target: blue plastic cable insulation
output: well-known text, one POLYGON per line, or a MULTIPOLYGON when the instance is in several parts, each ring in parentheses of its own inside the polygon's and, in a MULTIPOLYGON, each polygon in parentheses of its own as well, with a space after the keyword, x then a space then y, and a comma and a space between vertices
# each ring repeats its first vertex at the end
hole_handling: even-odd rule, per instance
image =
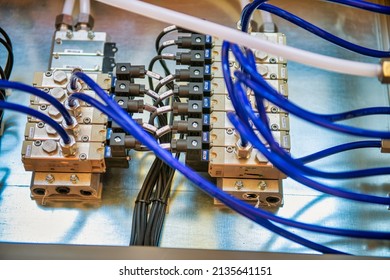
MULTIPOLYGON (((299 17, 287 11, 272 5, 263 2, 266 1, 258 1, 261 2, 257 7, 257 9, 263 10, 278 16, 318 36, 341 47, 360 54, 373 57, 381 58, 390 56, 390 51, 382 51, 368 48, 352 43, 334 35, 322 29, 299 17)), ((250 20, 243 17, 250 17, 251 13, 250 15, 247 9, 243 14, 242 23, 243 21, 242 27, 250 20)))
POLYGON ((352 43, 334 35, 322 29, 299 17, 287 11, 272 5, 264 3, 259 6, 258 5, 258 9, 269 12, 282 18, 326 40, 339 46, 349 50, 363 55, 380 58, 390 57, 390 51, 382 51, 368 48, 352 43))
POLYGON ((302 157, 296 159, 303 163, 308 163, 322 159, 332 155, 351 150, 366 148, 380 148, 381 146, 381 141, 372 141, 366 140, 368 141, 361 141, 346 143, 325 149, 321 151, 302 157))
MULTIPOLYGON (((330 179, 349 179, 366 177, 382 175, 386 175, 390 174, 390 167, 384 167, 365 169, 351 171, 337 172, 326 172, 311 168, 304 165, 299 161, 293 158, 282 148, 279 145, 273 138, 268 126, 257 117, 253 111, 249 113, 249 110, 252 110, 250 104, 243 91, 239 95, 239 89, 236 89, 235 93, 239 96, 242 95, 239 99, 239 105, 235 105, 236 110, 243 110, 243 105, 247 105, 245 110, 246 112, 246 116, 250 118, 253 123, 269 144, 272 150, 282 157, 290 164, 294 165, 297 168, 303 173, 310 176, 320 177, 330 179)), ((258 109, 262 105, 261 100, 257 100, 257 105, 258 109)), ((239 75, 244 75, 241 73, 237 73, 237 77, 241 80, 243 78, 239 75)), ((264 90, 261 92, 264 93, 264 90)))
MULTIPOLYGON (((322 172, 305 166, 298 161, 292 159, 284 149, 280 148, 276 142, 273 139, 264 123, 262 123, 260 119, 256 117, 250 104, 247 99, 243 90, 240 84, 236 83, 234 88, 239 100, 239 103, 234 106, 244 106, 236 110, 244 110, 249 118, 258 130, 269 143, 271 142, 276 147, 270 152, 262 142, 261 150, 267 153, 262 153, 275 167, 296 181, 321 192, 339 197, 356 201, 379 204, 390 205, 390 197, 382 197, 360 194, 339 188, 329 187, 307 177, 303 174, 306 174, 328 178, 339 178, 340 175, 348 177, 346 176, 360 177, 359 173, 367 173, 374 172, 370 169, 357 171, 334 173, 322 172)), ((241 119, 241 122, 250 127, 248 121, 241 119)), ((386 170, 389 174, 390 167, 386 170)), ((248 135, 248 130, 244 135, 248 135)), ((258 146, 255 147, 260 150, 258 146)), ((251 141, 252 144, 255 144, 251 141)))
POLYGON ((326 2, 330 2, 337 3, 365 10, 373 12, 378 13, 389 15, 390 15, 390 7, 365 1, 345 0, 325 0, 326 2))
MULTIPOLYGON (((224 78, 235 92, 229 92, 229 96, 234 95, 236 100, 233 104, 236 111, 245 112, 241 114, 247 116, 242 120, 247 126, 251 126, 248 121, 248 117, 269 144, 274 153, 270 153, 265 157, 283 172, 299 182, 319 191, 348 199, 371 203, 376 203, 388 205, 390 202, 390 198, 386 198, 368 195, 360 194, 340 189, 331 188, 303 176, 303 174, 307 174, 327 178, 352 178, 388 174, 390 173, 390 168, 381 168, 344 172, 332 173, 319 171, 305 166, 300 162, 290 157, 290 155, 275 142, 266 122, 262 122, 254 113, 252 107, 247 98, 245 92, 238 82, 232 87, 232 81, 230 76, 224 78)), ((222 58, 222 64, 227 65, 229 60, 225 52, 222 58)), ((262 100, 257 99, 257 107, 265 111, 262 100)), ((253 65, 254 59, 247 61, 253 65)), ((252 55, 251 51, 247 49, 247 54, 252 55)), ((225 47, 230 43, 224 43, 225 47)), ((263 148, 268 151, 266 147, 263 148)))
MULTIPOLYGON (((311 168, 303 165, 302 162, 293 158, 275 141, 269 128, 268 120, 263 103, 263 99, 257 95, 256 96, 257 107, 261 119, 258 118, 253 111, 244 91, 239 84, 235 84, 234 89, 236 90, 229 94, 236 112, 242 112, 240 113, 246 117, 244 119, 240 117, 241 121, 247 121, 248 117, 249 117, 258 130, 271 147, 272 151, 277 153, 282 158, 300 170, 305 175, 319 177, 330 179, 349 179, 390 174, 390 167, 365 169, 359 170, 340 172, 326 172, 311 168)), ((247 49, 246 51, 248 55, 248 62, 253 66, 255 64, 251 50, 247 49)), ((228 60, 226 56, 222 56, 222 64, 226 66, 228 64, 228 60)), ((228 82, 231 86, 232 82, 230 77, 228 77, 228 82)), ((372 197, 367 197, 370 202, 372 197)), ((291 173, 285 173, 289 175, 291 173)))
POLYGON ((45 92, 34 87, 21 83, 17 82, 13 82, 4 80, 0 80, 0 88, 6 89, 7 88, 18 90, 22 92, 25 92, 39 97, 47 101, 57 109, 62 115, 67 125, 71 125, 73 124, 73 120, 71 116, 61 102, 60 102, 52 96, 45 92))
POLYGON ((307 121, 318 125, 328 129, 352 135, 370 138, 383 139, 390 139, 390 132, 385 132, 352 127, 345 125, 337 124, 327 119, 322 115, 310 112, 296 105, 284 97, 265 81, 261 75, 253 68, 249 65, 237 45, 231 44, 231 48, 239 63, 244 68, 246 73, 251 73, 251 79, 243 75, 240 76, 241 81, 250 88, 256 88, 256 92, 269 101, 279 107, 307 121))
POLYGON ((252 3, 248 4, 244 7, 242 11, 240 20, 241 24, 241 30, 244 32, 248 32, 249 22, 251 17, 253 13, 257 8, 260 5, 268 1, 269 0, 254 0, 252 3))
MULTIPOLYGON (((223 75, 225 77, 230 77, 231 75, 229 64, 222 65, 223 75)), ((248 145, 248 141, 246 139, 244 135, 240 135, 241 144, 244 148, 245 147, 248 145)), ((222 48, 221 53, 228 56, 228 54, 229 50, 225 47, 227 46, 222 45, 222 48)), ((230 83, 227 87, 228 93, 230 89, 231 91, 232 89, 230 83)), ((235 96, 231 96, 231 97, 233 100, 233 102, 238 102, 235 100, 235 96)), ((242 115, 239 117, 244 118, 246 117, 242 115)), ((240 114, 242 113, 238 112, 236 113, 240 114)))
MULTIPOLYGON (((227 206, 244 216, 256 222, 260 219, 266 219, 289 226, 306 230, 327 234, 357 238, 383 239, 387 240, 390 239, 390 232, 372 231, 365 231, 345 229, 332 228, 304 223, 277 216, 264 210, 256 208, 236 199, 220 190, 213 184, 209 182, 192 170, 173 157, 171 153, 161 148, 154 138, 147 133, 128 115, 113 101, 108 98, 106 93, 91 79, 83 73, 77 73, 78 77, 88 84, 90 88, 96 92, 103 100, 108 101, 109 107, 105 106, 101 103, 90 97, 83 94, 74 94, 74 98, 78 98, 90 104, 111 117, 129 133, 155 153, 156 156, 160 158, 171 167, 178 170, 187 178, 209 195, 219 200, 227 206)), ((234 114, 228 112, 228 115, 237 126, 240 132, 245 132, 240 123, 235 118, 234 114)))
POLYGON ((0 108, 14 111, 26 114, 37 118, 49 125, 58 132, 58 133, 63 140, 65 144, 70 144, 71 140, 65 129, 54 120, 48 116, 40 112, 28 107, 21 105, 4 101, 0 101, 0 108))
MULTIPOLYGON (((333 249, 327 247, 308 240, 275 225, 266 218, 259 215, 256 217, 249 215, 244 208, 240 213, 251 220, 267 229, 292 241, 319 252, 327 254, 346 254, 346 253, 333 249)), ((121 116, 117 116, 115 112, 120 112, 121 110, 115 110, 111 107, 104 105, 91 97, 81 93, 74 93, 71 98, 77 98, 86 102, 97 108, 104 113, 111 117, 120 125, 128 131, 135 131, 134 128, 141 129, 142 134, 147 134, 128 116, 122 116, 126 118, 121 118, 121 116), (129 128, 134 125, 136 127, 129 128)), ((191 180, 191 176, 185 174, 192 174, 195 178, 195 184, 208 194, 212 196, 216 187, 198 175, 192 170, 182 164, 170 154, 169 154, 164 156, 163 160, 170 164, 172 168, 179 167, 178 170, 191 180), (206 186, 209 185, 208 189, 212 192, 203 189, 201 183, 206 186), (196 182, 201 182, 200 185, 196 182)), ((221 195, 230 198, 230 196, 221 191, 218 190, 221 195)), ((248 208, 257 209, 253 207, 240 202, 248 208)), ((89 84, 92 89, 97 88, 93 85, 89 84)), ((265 210, 259 210, 263 213, 267 213, 265 210)), ((144 135, 139 139, 144 139, 145 135, 144 135)), ((149 135, 145 137, 150 137, 149 135)))

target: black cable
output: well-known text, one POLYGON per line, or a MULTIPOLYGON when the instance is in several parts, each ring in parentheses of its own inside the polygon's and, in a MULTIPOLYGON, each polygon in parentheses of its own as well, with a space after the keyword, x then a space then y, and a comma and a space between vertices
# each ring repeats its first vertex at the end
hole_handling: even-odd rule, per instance
MULTIPOLYGON (((160 64, 164 70, 165 75, 167 76, 171 74, 171 73, 168 67, 167 66, 166 62, 162 60, 160 60, 160 64)), ((157 51, 157 55, 161 55, 163 50, 168 47, 173 45, 161 45, 158 49, 157 51)))
POLYGON ((10 38, 3 28, 0 27, 0 33, 4 38, 8 44, 11 48, 11 49, 13 48, 12 43, 10 38))
MULTIPOLYGON (((153 57, 149 64, 148 69, 149 71, 153 71, 153 68, 156 61, 161 60, 164 58, 160 55, 156 55, 158 56, 153 57)), ((152 77, 148 77, 149 88, 154 91, 154 89, 152 77)))
POLYGON ((0 44, 2 44, 7 50, 8 51, 8 55, 6 65, 4 71, 5 74, 7 79, 8 80, 12 71, 13 66, 14 62, 14 57, 13 52, 11 47, 4 39, 0 38, 0 44))

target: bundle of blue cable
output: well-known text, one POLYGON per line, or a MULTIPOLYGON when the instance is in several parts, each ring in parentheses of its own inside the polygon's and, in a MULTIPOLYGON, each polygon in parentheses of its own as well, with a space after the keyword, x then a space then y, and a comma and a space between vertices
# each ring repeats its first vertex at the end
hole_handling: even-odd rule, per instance
MULTIPOLYGON (((173 157, 171 153, 161 148, 154 138, 147 133, 127 114, 112 100, 105 93, 95 82, 82 72, 73 74, 85 82, 90 88, 96 92, 106 105, 88 96, 81 93, 74 93, 71 98, 77 98, 90 104, 109 116, 121 126, 126 132, 131 134, 163 160, 170 166, 179 171, 201 189, 211 196, 217 199, 235 211, 264 227, 278 234, 314 250, 324 253, 342 254, 343 252, 338 251, 310 241, 277 226, 273 223, 278 223, 297 228, 320 233, 357 238, 386 239, 390 239, 390 232, 370 231, 364 231, 348 229, 333 228, 316 225, 308 224, 284 218, 254 207, 236 199, 220 190, 216 186, 209 182, 192 170, 173 157)), ((232 113, 229 117, 241 135, 245 135, 248 140, 261 152, 266 155, 271 154, 253 132, 252 128, 248 126, 248 122, 243 122, 236 114, 232 113)), ((390 198, 379 202, 386 204, 390 204, 390 198)))
MULTIPOLYGON (((350 42, 336 36, 310 23, 299 17, 273 5, 267 4, 268 0, 256 0, 244 7, 241 16, 241 21, 242 31, 247 32, 251 16, 256 9, 262 10, 278 16, 310 32, 328 41, 354 52, 368 56, 381 58, 390 57, 390 51, 381 51, 367 48, 350 42)), ((328 2, 333 2, 365 10, 388 15, 390 14, 390 7, 380 5, 363 1, 339 0, 325 0, 328 2)))

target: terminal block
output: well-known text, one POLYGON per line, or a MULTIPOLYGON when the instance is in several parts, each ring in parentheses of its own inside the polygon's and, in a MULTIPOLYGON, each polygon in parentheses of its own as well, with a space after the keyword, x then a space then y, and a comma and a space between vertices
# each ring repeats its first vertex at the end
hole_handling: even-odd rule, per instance
MULTIPOLYGON (((280 207, 283 203, 283 189, 282 180, 287 177, 276 168, 258 151, 250 145, 243 146, 240 139, 240 135, 235 131, 234 127, 228 120, 226 112, 235 111, 224 83, 220 55, 222 42, 216 39, 213 51, 215 58, 211 67, 211 73, 213 78, 210 82, 212 94, 210 98, 211 107, 210 120, 210 147, 208 155, 208 172, 210 176, 216 178, 217 186, 237 198, 260 207, 280 207)), ((258 50, 253 50, 256 60, 257 71, 270 85, 281 93, 284 97, 288 99, 288 80, 287 62, 284 58, 275 56, 258 50)), ((291 148, 289 116, 286 112, 268 101, 264 101, 264 106, 268 117, 269 127, 276 142, 289 153, 291 148)), ((280 33, 252 33, 251 35, 280 44, 286 44, 286 37, 280 33)), ((229 59, 230 72, 233 78, 235 70, 240 69, 240 66, 231 53, 229 59)), ((247 91, 247 95, 254 111, 257 112, 257 105, 253 91, 247 91)), ((258 133, 254 127, 254 133, 258 133)))
MULTIPOLYGON (((31 187, 31 197, 38 200, 49 199, 80 200, 100 199, 102 191, 100 176, 106 172, 105 151, 108 117, 96 109, 80 101, 78 112, 71 112, 78 124, 78 133, 74 134, 74 144, 70 147, 64 147, 58 134, 49 126, 34 117, 28 117, 25 130, 25 139, 22 149, 22 159, 25 169, 33 172, 31 187)), ((35 73, 33 85, 46 92, 65 104, 68 99, 69 89, 68 87, 71 71, 56 70, 35 73), (63 78, 58 79, 59 75, 63 78)), ((47 115, 61 124, 63 123, 62 116, 54 107, 38 97, 30 97, 30 107, 47 115)), ((110 75, 99 73, 91 73, 90 77, 96 81, 103 89, 109 90, 111 83, 110 75)), ((95 98, 95 93, 88 89, 86 85, 80 84, 80 91, 95 98)))
POLYGON ((77 82, 75 90, 70 87, 70 82, 73 69, 77 68, 85 72, 109 94, 113 82, 110 73, 115 65, 114 57, 117 50, 115 44, 110 42, 107 34, 102 32, 95 32, 89 29, 81 28, 74 31, 62 29, 56 31, 54 36, 49 70, 45 72, 38 72, 34 74, 33 86, 48 93, 62 103, 69 112, 74 120, 74 125, 68 127, 57 109, 45 100, 35 96, 30 97, 30 107, 48 116, 64 127, 71 137, 71 144, 65 144, 55 130, 40 120, 30 116, 27 119, 23 144, 21 154, 25 170, 33 172, 31 184, 31 197, 42 203, 46 200, 97 200, 101 198, 102 190, 101 175, 107 171, 106 158, 108 117, 98 110, 82 101, 75 101, 70 106, 68 97, 75 91, 81 92, 100 101, 99 97, 81 81, 77 82))

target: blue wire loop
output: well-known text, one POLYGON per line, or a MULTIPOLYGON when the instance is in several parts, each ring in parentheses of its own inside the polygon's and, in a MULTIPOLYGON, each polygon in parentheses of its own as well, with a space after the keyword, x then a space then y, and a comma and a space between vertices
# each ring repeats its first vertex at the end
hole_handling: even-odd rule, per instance
POLYGON ((307 163, 319 160, 335 154, 351 150, 365 148, 381 148, 381 141, 369 141, 365 140, 367 141, 360 141, 347 143, 339 145, 329 148, 323 150, 303 157, 296 159, 303 163, 307 163))
POLYGON ((371 138, 382 139, 390 139, 390 133, 381 131, 370 130, 348 126, 347 125, 337 124, 330 121, 332 119, 332 115, 323 115, 310 112, 296 105, 284 97, 265 81, 255 68, 248 64, 246 59, 237 45, 231 44, 231 48, 238 61, 247 73, 251 73, 251 79, 243 75, 239 75, 239 80, 249 87, 257 89, 257 93, 277 106, 307 121, 318 125, 328 129, 352 135, 371 138))
POLYGON ((9 88, 17 90, 20 90, 21 92, 25 92, 39 97, 47 101, 59 111, 62 115, 67 125, 71 125, 73 124, 73 120, 71 116, 61 102, 60 102, 52 96, 47 93, 36 88, 22 83, 17 82, 13 82, 4 80, 0 80, 0 88, 5 88, 3 89, 9 88))
POLYGON ((324 0, 327 2, 331 2, 345 5, 372 12, 390 15, 390 7, 369 2, 360 0, 359 1, 353 0, 324 0))
MULTIPOLYGON (((209 195, 217 199, 242 215, 259 224, 263 223, 264 219, 290 226, 302 229, 321 233, 358 238, 385 239, 390 239, 390 232, 370 231, 365 231, 345 229, 332 228, 304 223, 277 216, 264 210, 256 208, 234 198, 220 190, 214 185, 177 160, 167 151, 161 149, 155 139, 147 133, 128 115, 114 102, 108 98, 106 93, 91 79, 85 75, 77 73, 78 77, 88 84, 90 88, 96 92, 108 105, 107 106, 90 97, 83 94, 76 93, 72 97, 81 99, 95 107, 112 118, 128 132, 132 134, 136 139, 153 151, 156 155, 167 163, 171 167, 179 171, 196 185, 209 195)), ((232 122, 236 125, 241 133, 245 133, 240 122, 235 119, 235 114, 229 113, 228 115, 232 122)))
MULTIPOLYGON (((320 28, 289 12, 275 6, 266 3, 266 0, 255 0, 253 3, 249 4, 243 9, 241 17, 242 31, 247 32, 250 18, 254 11, 257 9, 263 10, 276 15, 308 31, 322 38, 339 46, 360 54, 373 57, 381 58, 390 57, 390 51, 382 51, 368 48, 352 43, 334 35, 320 28)), ((370 9, 371 11, 385 13, 386 15, 390 11, 389 7, 382 6, 371 3, 355 3, 358 2, 364 2, 362 1, 329 1, 365 9, 370 9)))
POLYGON ((48 116, 40 112, 28 107, 4 101, 0 101, 0 108, 14 111, 26 114, 38 118, 57 131, 60 136, 65 144, 70 144, 71 140, 65 129, 54 120, 48 116))
POLYGON ((257 8, 269 12, 278 16, 306 30, 330 42, 354 52, 364 55, 374 57, 381 58, 390 57, 390 51, 382 51, 368 48, 352 43, 334 35, 314 25, 309 22, 286 11, 275 6, 268 4, 262 4, 257 8))

